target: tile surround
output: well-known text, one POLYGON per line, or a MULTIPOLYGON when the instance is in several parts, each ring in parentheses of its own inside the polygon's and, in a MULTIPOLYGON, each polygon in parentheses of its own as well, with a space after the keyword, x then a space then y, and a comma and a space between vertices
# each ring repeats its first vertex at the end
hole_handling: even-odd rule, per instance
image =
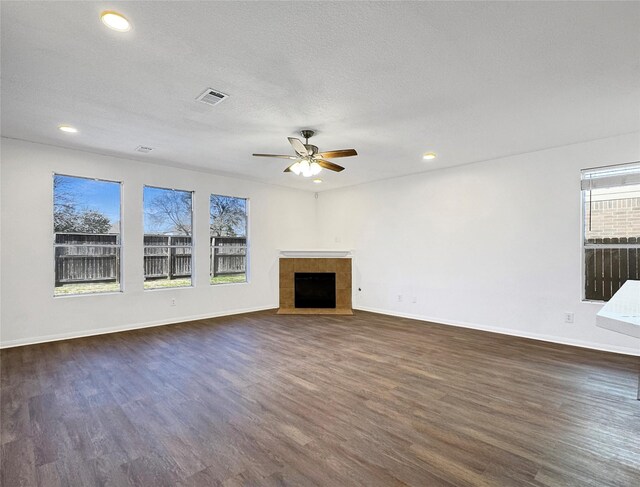
POLYGON ((279 280, 280 302, 279 314, 340 314, 349 315, 353 314, 352 307, 352 258, 279 258, 279 280), (336 272, 336 308, 295 308, 294 301, 294 282, 295 272, 336 272))

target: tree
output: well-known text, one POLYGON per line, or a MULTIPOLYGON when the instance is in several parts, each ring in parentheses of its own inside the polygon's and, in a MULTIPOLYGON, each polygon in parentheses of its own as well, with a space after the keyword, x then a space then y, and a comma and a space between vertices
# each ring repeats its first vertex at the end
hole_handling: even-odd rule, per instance
POLYGON ((70 233, 79 231, 77 228, 78 216, 73 207, 60 205, 54 209, 54 232, 65 232, 70 233))
POLYGON ((66 205, 54 210, 54 232, 77 233, 108 233, 111 227, 111 221, 107 216, 97 211, 87 209, 79 211, 72 207, 66 205))
POLYGON ((212 195, 210 202, 210 232, 212 236, 228 236, 232 237, 237 236, 246 236, 246 200, 239 198, 216 195, 212 195))
POLYGON ((77 233, 108 233, 111 227, 110 219, 105 215, 95 210, 86 209, 80 209, 73 192, 70 187, 67 179, 64 176, 54 175, 54 232, 77 233))
POLYGON ((73 232, 75 227, 76 217, 76 213, 73 195, 70 190, 68 181, 65 177, 58 175, 54 175, 54 232, 73 232))
POLYGON ((56 208, 73 204, 73 196, 69 187, 69 183, 67 178, 61 175, 55 174, 54 177, 54 205, 56 208))
POLYGON ((152 222, 160 228, 166 229, 167 224, 167 220, 173 225, 172 230, 186 236, 190 236, 192 231, 192 224, 191 193, 183 191, 165 190, 160 194, 153 198, 146 210, 152 222))
POLYGON ((101 213, 93 210, 85 210, 84 212, 78 215, 77 226, 79 232, 86 233, 108 233, 111 227, 111 223, 109 218, 101 213))

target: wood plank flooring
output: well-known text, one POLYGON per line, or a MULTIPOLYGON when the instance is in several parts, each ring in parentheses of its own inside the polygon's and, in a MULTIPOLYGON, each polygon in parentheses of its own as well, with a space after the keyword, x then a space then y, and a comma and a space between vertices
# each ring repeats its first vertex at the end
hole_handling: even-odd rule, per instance
POLYGON ((570 486, 591 487, 640 485, 640 403, 635 398, 639 359, 363 312, 350 316, 282 316, 269 311, 5 350, 1 351, 1 430, 2 486, 285 486, 570 486))

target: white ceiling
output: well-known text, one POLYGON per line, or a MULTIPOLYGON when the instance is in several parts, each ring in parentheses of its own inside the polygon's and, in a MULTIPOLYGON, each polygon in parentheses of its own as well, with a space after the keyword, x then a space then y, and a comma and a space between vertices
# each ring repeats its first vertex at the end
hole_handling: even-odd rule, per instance
POLYGON ((2 1, 2 136, 167 164, 190 166, 315 191, 632 132, 640 129, 640 2, 473 2, 48 2, 2 1), (318 130, 313 142, 324 150, 356 147, 359 157, 336 160, 347 168, 340 175, 323 170, 323 186, 281 171, 288 165, 284 160, 252 158, 251 152, 290 153, 287 139, 303 127, 318 130), (99 13, 114 8, 132 20, 133 30, 124 35, 107 29, 99 22, 99 13), (193 100, 208 86, 229 94, 230 98, 213 108, 193 100), (59 123, 75 125, 81 132, 70 136, 57 130, 59 123), (434 151, 440 156, 431 163, 420 159, 423 152, 434 151), (155 148, 147 156, 132 151, 140 144, 155 148))

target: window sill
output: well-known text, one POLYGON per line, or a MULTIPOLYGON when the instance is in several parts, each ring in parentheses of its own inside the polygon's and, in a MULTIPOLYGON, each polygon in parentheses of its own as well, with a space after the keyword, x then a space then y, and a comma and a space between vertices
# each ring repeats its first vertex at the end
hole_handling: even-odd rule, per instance
POLYGON ((192 285, 186 286, 166 287, 157 288, 143 289, 144 292, 168 291, 173 291, 183 289, 192 289, 196 286, 192 285))
POLYGON ((122 290, 118 291, 99 292, 93 293, 87 293, 69 294, 53 295, 54 299, 67 298, 85 297, 89 296, 93 296, 116 295, 123 295, 125 291, 122 290))
POLYGON ((249 281, 246 281, 242 282, 238 282, 224 283, 210 284, 209 286, 212 288, 216 287, 229 286, 243 285, 250 284, 250 282, 249 281))

